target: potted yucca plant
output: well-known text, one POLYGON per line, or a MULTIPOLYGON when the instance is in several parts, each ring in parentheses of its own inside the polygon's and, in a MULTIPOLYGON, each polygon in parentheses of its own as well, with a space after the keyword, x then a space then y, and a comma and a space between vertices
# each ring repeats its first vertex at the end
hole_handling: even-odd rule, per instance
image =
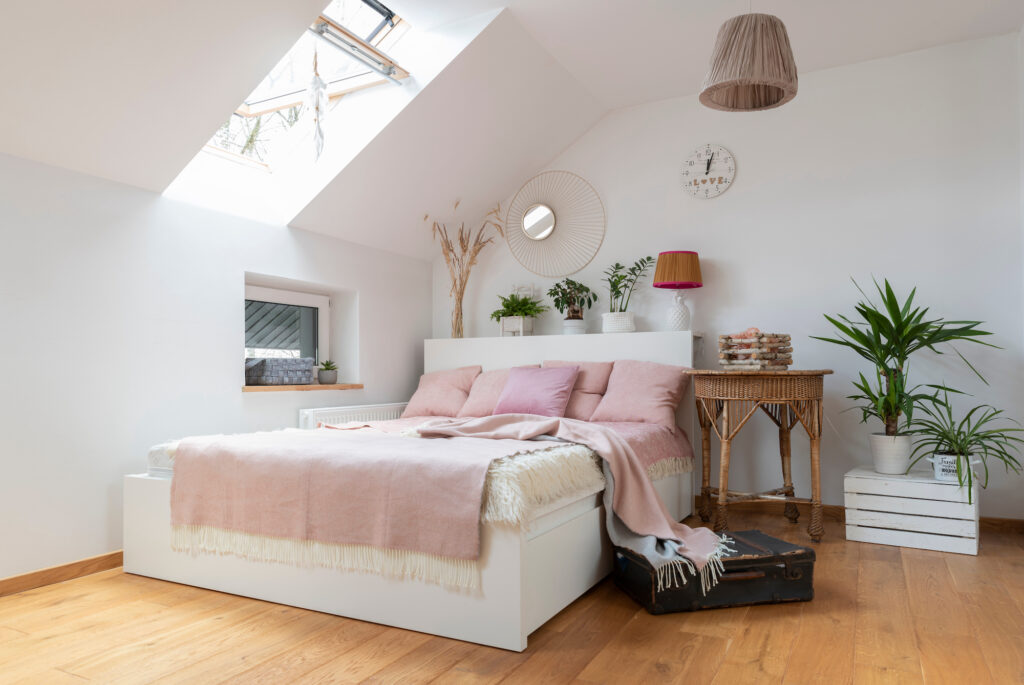
POLYGON ((531 335, 533 331, 533 318, 550 309, 540 301, 530 296, 514 292, 507 296, 498 296, 502 307, 492 312, 490 318, 500 323, 500 336, 511 335, 531 335))
POLYGON ((653 257, 647 256, 636 261, 633 266, 628 268, 617 262, 605 270, 605 279, 609 292, 609 312, 602 315, 602 332, 631 332, 636 330, 634 319, 634 313, 627 311, 634 290, 639 279, 643 277, 655 262, 653 257))
POLYGON ((586 332, 584 317, 585 309, 591 308, 598 299, 597 294, 590 290, 588 286, 568 278, 566 278, 555 284, 547 291, 547 295, 552 298, 555 308, 566 317, 563 322, 563 334, 582 334, 586 332))
POLYGON ((969 503, 973 501, 973 483, 976 476, 973 467, 979 464, 983 467, 983 477, 980 482, 982 488, 986 488, 989 480, 989 458, 1001 462, 1007 472, 1021 473, 1022 465, 1017 456, 1024 441, 1020 434, 1024 432, 1018 423, 1004 417, 1002 411, 988 405, 980 405, 970 409, 959 422, 955 417, 945 392, 944 400, 922 405, 921 411, 912 423, 909 432, 915 439, 911 466, 924 458, 933 464, 934 476, 937 480, 954 481, 968 488, 969 503), (1007 420, 1014 425, 1006 425, 1007 420))
MULTIPOLYGON (((882 306, 877 305, 854 283, 865 298, 855 306, 856 316, 852 318, 841 315, 825 317, 839 333, 837 338, 810 336, 815 339, 844 346, 852 350, 872 365, 874 373, 870 379, 862 373, 854 384, 857 392, 847 397, 860 403, 863 423, 872 418, 880 420, 884 426, 884 432, 871 434, 871 447, 876 471, 885 474, 903 474, 909 469, 912 447, 908 425, 912 423, 915 406, 930 405, 939 400, 936 394, 923 393, 922 388, 946 391, 951 389, 937 385, 911 386, 908 381, 911 355, 923 348, 942 355, 944 344, 960 341, 972 342, 996 347, 978 339, 991 334, 978 328, 980 321, 948 321, 928 316, 929 308, 914 307, 915 288, 902 303, 886 279, 883 287, 874 282, 882 306)), ((985 380, 958 350, 951 348, 980 379, 985 380)))

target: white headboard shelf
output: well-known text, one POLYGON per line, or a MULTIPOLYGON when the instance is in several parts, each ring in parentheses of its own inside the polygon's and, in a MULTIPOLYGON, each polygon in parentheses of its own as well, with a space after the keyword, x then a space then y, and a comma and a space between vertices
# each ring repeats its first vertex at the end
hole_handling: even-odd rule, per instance
POLYGON ((693 366, 694 348, 694 334, 689 331, 653 332, 575 335, 555 335, 425 340, 424 357, 424 371, 428 372, 478 364, 485 370, 530 364, 538 364, 545 360, 592 361, 613 361, 619 359, 634 359, 689 367, 693 366))

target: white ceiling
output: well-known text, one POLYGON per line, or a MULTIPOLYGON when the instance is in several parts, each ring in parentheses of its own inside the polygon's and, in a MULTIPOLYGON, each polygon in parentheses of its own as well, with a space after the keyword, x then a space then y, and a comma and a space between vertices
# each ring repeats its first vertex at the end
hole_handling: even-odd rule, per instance
MULTIPOLYGON (((508 0, 511 13, 542 46, 609 109, 699 92, 717 30, 727 18, 751 10, 779 15, 787 25, 799 70, 806 72, 898 54, 946 43, 1011 32, 1024 24, 1024 0, 508 0)), ((395 0, 390 4, 407 15, 415 15, 424 23, 441 22, 504 4, 493 0, 395 0)))
MULTIPOLYGON (((0 10, 0 151, 158 191, 169 184, 228 115, 284 53, 327 0, 180 0, 173 2, 118 0, 28 2, 7 0, 0 10)), ((695 93, 699 88, 716 30, 725 18, 747 10, 749 0, 392 0, 387 3, 421 29, 508 5, 512 16, 537 42, 530 47, 547 53, 605 109, 695 93)), ((1014 31, 1024 22, 1023 0, 752 0, 753 10, 779 14, 790 30, 799 69, 806 72, 956 41, 1014 31)), ((496 163, 512 166, 555 152, 541 139, 496 163)), ((465 90, 452 107, 473 107, 476 95, 465 90)))
POLYGON ((176 0, 169 2, 134 0, 82 0, 8 1, 0 8, 0 151, 161 192, 295 41, 316 14, 327 4, 326 0, 176 0))

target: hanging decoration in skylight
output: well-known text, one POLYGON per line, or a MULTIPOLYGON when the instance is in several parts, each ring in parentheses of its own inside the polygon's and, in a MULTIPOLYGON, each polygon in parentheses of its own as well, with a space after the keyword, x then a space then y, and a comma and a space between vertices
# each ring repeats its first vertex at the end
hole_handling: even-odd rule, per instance
POLYGON ((318 69, 318 50, 314 49, 313 62, 313 77, 308 89, 307 98, 307 104, 313 124, 313 143, 315 154, 315 159, 319 160, 324 144, 324 135, 322 123, 326 108, 327 100, 327 84, 320 76, 318 69))
POLYGON ((347 94, 390 81, 397 81, 409 75, 388 57, 387 53, 409 29, 408 25, 377 0, 332 0, 310 27, 213 136, 204 149, 219 156, 267 169, 278 154, 308 143, 311 137, 316 159, 320 157, 324 144, 325 120, 329 111, 347 94), (326 40, 322 33, 313 30, 331 24, 335 33, 355 46, 355 50, 339 48, 337 40, 326 40), (314 76, 310 78, 309 64, 314 62, 314 76), (382 63, 391 71, 380 72, 382 63))

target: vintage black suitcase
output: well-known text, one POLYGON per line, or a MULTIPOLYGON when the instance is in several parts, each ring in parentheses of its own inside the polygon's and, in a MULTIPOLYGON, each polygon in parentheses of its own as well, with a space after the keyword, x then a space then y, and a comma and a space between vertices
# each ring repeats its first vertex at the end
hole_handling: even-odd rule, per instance
POLYGON ((627 549, 616 547, 612 578, 618 587, 653 614, 758 604, 811 600, 813 596, 813 569, 815 554, 813 549, 791 544, 765 534, 758 530, 725 533, 734 541, 730 546, 736 551, 723 558, 724 572, 717 585, 702 596, 699 578, 693 577, 686 585, 658 591, 654 571, 645 558, 627 549))

